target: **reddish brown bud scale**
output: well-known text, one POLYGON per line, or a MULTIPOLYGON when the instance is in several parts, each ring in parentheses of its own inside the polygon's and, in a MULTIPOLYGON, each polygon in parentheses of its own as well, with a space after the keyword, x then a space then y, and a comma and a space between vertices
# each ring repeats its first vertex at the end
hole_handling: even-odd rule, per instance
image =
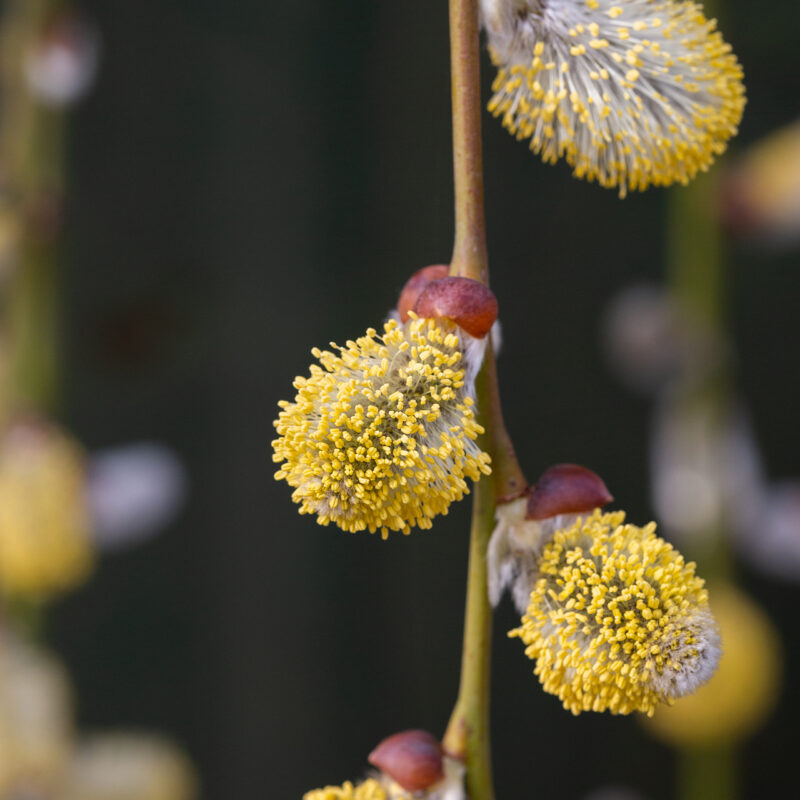
POLYGON ((405 323, 409 319, 408 312, 414 309, 415 304, 420 294, 431 281, 445 277, 449 274, 449 265, 430 265, 415 272, 403 287, 398 301, 397 310, 401 322, 405 323))
POLYGON ((368 756, 369 763, 378 768, 406 790, 411 792, 422 791, 444 778, 442 748, 440 742, 431 734, 422 730, 409 730, 391 736, 383 740, 368 756))
POLYGON ((452 320, 473 337, 482 338, 488 334, 498 315, 498 306, 496 298, 492 291, 483 283, 468 278, 448 276, 431 281, 420 294, 413 309, 422 318, 446 318, 452 320))
POLYGON ((560 464, 551 467, 544 472, 530 492, 528 499, 526 518, 530 520, 541 520, 565 513, 576 513, 587 512, 605 505, 613 499, 601 478, 591 470, 575 464, 560 464))
POLYGON ((724 177, 720 184, 717 200, 717 214, 723 225, 731 232, 738 235, 749 235, 758 229, 763 220, 759 218, 758 211, 749 193, 748 179, 746 175, 734 172, 724 177))

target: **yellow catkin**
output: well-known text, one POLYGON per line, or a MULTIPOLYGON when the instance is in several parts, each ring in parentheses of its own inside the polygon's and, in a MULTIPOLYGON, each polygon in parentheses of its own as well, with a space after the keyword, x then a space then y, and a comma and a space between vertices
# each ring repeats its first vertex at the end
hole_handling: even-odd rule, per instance
POLYGON ((312 350, 321 366, 313 365, 308 378, 298 377, 294 384, 298 392, 293 402, 282 401, 276 427, 279 438, 273 442, 275 462, 283 462, 275 477, 294 487, 293 500, 300 504, 300 513, 314 514, 323 526, 332 522, 346 531, 379 530, 385 538, 390 530, 409 533, 411 527, 430 528, 435 515, 446 513, 450 504, 468 494, 467 478, 475 480, 490 472, 489 457, 473 441, 484 431, 476 421, 474 404, 461 335, 452 323, 413 318, 404 325, 388 321, 381 336, 371 328, 364 336, 341 347, 332 345, 337 352, 312 350))
POLYGON ((3 594, 41 600, 82 583, 89 572, 93 558, 85 496, 84 454, 77 443, 51 425, 22 423, 13 425, 0 437, 0 590, 3 594))
POLYGON ((574 175, 618 190, 621 195, 653 185, 686 184, 725 150, 727 140, 735 134, 746 102, 740 64, 716 28, 716 21, 704 18, 701 6, 691 2, 639 0, 530 0, 522 6, 502 0, 482 0, 490 52, 498 70, 489 109, 517 139, 529 140, 531 149, 551 164, 563 157, 574 169, 574 175))
POLYGON ((560 697, 565 708, 575 714, 590 710, 624 714, 639 710, 651 716, 657 704, 690 693, 711 677, 719 658, 719 639, 702 580, 695 576, 693 563, 685 563, 681 555, 656 535, 654 522, 642 528, 624 523, 624 512, 602 513, 598 510, 586 519, 579 518, 572 527, 557 532, 543 550, 539 570, 541 576, 531 594, 529 607, 521 626, 508 634, 523 639, 528 657, 537 661, 535 671, 546 691, 560 697))
POLYGON ((340 786, 328 786, 321 789, 313 790, 304 794, 303 800, 388 800, 388 796, 379 782, 373 779, 369 779, 357 785, 347 782, 340 786))

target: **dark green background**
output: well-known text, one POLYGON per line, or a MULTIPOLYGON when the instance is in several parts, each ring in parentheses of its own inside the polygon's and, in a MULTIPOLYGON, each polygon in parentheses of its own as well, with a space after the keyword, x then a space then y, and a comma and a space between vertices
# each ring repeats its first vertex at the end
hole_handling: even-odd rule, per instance
MULTIPOLYGON (((464 502, 430 532, 391 539, 344 534, 297 515, 285 484, 273 481, 270 443, 277 400, 290 397, 292 377, 307 370, 310 347, 353 337, 380 322, 412 270, 448 259, 453 231, 446 2, 256 2, 252 0, 96 0, 79 3, 96 19, 105 43, 97 87, 75 112, 69 149, 68 236, 64 270, 65 420, 90 448, 155 437, 177 448, 191 472, 192 496, 183 514, 164 536, 134 551, 105 558, 91 581, 57 608, 52 632, 78 683, 80 721, 88 727, 128 724, 163 729, 185 743, 202 771, 206 798, 295 800, 308 788, 361 775, 368 751, 385 735, 412 726, 442 733, 457 689, 469 504, 464 502)), ((585 463, 598 471, 634 521, 650 514, 647 483, 648 400, 628 393, 604 365, 598 344, 598 321, 609 298, 633 280, 659 280, 664 273, 663 221, 667 192, 655 190, 620 201, 614 193, 572 180, 565 165, 546 166, 485 117, 486 193, 491 270, 506 333, 500 372, 507 422, 530 478, 557 460, 585 463)), ((498 799, 575 798, 602 784, 625 783, 658 800, 671 797, 673 755, 647 737, 635 720, 587 715, 575 720, 541 690, 518 644, 503 635, 516 621, 508 603, 498 611, 494 657, 493 731, 498 799)), ((774 256, 734 244, 730 254, 728 315, 739 358, 737 381, 752 413, 771 477, 800 475, 797 437, 800 270, 797 253, 774 256)), ((798 114, 798 5, 792 0, 761 4, 729 2, 722 26, 745 68, 750 99, 734 152, 798 114)), ((747 798, 778 796, 796 781, 791 745, 798 713, 796 587, 771 582, 742 566, 743 581, 775 617, 785 638, 787 684, 774 720, 741 753, 747 798)))

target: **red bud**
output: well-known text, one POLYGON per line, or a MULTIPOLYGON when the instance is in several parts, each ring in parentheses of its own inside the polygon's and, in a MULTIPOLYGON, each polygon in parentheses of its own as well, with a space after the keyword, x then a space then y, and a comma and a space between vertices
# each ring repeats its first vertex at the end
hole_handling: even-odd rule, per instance
POLYGON ((529 494, 527 508, 526 519, 541 520, 565 513, 576 513, 587 512, 605 505, 613 499, 601 478, 591 470, 575 464, 560 464, 551 467, 544 472, 529 494))
POLYGON ((471 279, 453 276, 448 276, 431 281, 420 294, 413 309, 421 318, 447 318, 452 320, 473 337, 482 338, 489 332, 498 315, 498 304, 493 292, 483 283, 471 279))
POLYGON ((431 265, 416 271, 406 283, 401 292, 398 302, 397 309, 401 322, 405 323, 408 319, 408 312, 413 309, 420 294, 431 281, 447 276, 449 272, 449 265, 431 265))
POLYGON ((422 730, 409 730, 391 736, 383 740, 368 756, 369 763, 378 768, 406 790, 412 792, 424 790, 444 778, 442 748, 438 740, 431 734, 422 730))
POLYGON ((717 200, 718 210, 718 215, 722 223, 729 231, 739 235, 750 235, 764 222, 760 217, 756 202, 752 199, 750 183, 748 175, 735 172, 729 173, 720 183, 717 200))

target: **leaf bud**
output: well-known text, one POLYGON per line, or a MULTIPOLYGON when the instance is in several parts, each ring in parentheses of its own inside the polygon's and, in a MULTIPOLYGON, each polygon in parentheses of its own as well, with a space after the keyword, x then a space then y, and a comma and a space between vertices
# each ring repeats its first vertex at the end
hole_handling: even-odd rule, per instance
POLYGON ((438 264, 424 267, 415 272, 405 284, 400 294, 397 307, 397 312, 401 322, 405 323, 409 318, 409 311, 413 310, 419 296, 431 281, 445 277, 449 274, 449 265, 438 264))
POLYGON ((369 763, 376 767, 409 792, 423 791, 444 778, 442 746, 432 734, 422 730, 410 730, 395 734, 383 740, 368 756, 369 763))
POLYGON ((449 318, 474 338, 482 339, 489 333, 498 315, 497 299, 491 290, 483 283, 472 279, 454 276, 449 276, 430 281, 420 294, 413 309, 421 318, 449 318))
POLYGON ((542 520, 562 514, 588 512, 605 505, 613 499, 602 479, 594 472, 584 467, 574 464, 558 464, 549 468, 544 472, 530 492, 527 505, 526 520, 542 520))

